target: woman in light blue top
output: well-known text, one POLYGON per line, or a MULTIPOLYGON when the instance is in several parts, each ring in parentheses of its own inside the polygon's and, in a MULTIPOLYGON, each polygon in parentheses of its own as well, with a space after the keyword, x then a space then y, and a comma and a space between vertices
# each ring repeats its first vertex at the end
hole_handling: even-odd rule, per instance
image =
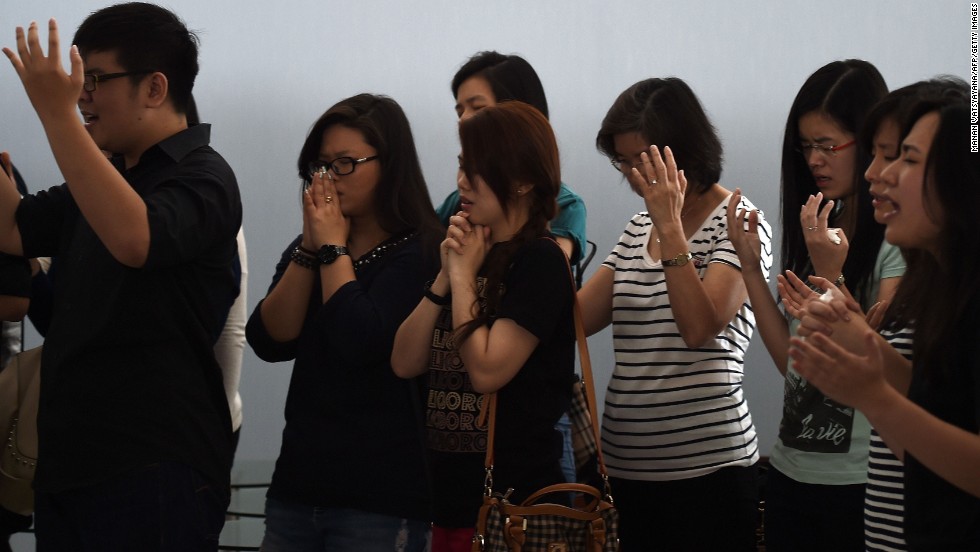
MULTIPOLYGON (((805 277, 816 274, 847 288, 865 308, 894 294, 905 264, 898 249, 883 240, 884 228, 873 220, 872 200, 863 173, 870 163, 869 152, 857 145, 857 135, 870 108, 888 92, 883 79, 873 65, 860 59, 831 62, 813 73, 801 88, 790 110, 783 140, 781 193, 783 230, 782 251, 783 268, 805 277)), ((828 399, 794 371, 787 355, 789 340, 799 325, 797 320, 787 320, 776 304, 765 281, 758 275, 742 272, 763 341, 785 381, 783 412, 778 439, 771 453, 771 464, 766 491, 766 543, 768 551, 864 551, 863 505, 867 470, 870 425, 861 413, 828 399)), ((745 267, 759 252, 755 235, 733 220, 729 225, 731 239, 745 267)), ((729 212, 729 216, 741 219, 747 215, 729 212)))

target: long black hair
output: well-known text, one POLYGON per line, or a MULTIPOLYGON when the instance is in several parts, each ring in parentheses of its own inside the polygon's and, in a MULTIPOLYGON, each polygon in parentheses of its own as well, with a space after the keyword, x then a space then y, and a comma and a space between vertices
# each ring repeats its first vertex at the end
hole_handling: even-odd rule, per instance
POLYGON ((972 311, 980 308, 980 293, 976 287, 980 275, 980 232, 976 231, 976 206, 980 201, 980 167, 975 154, 969 151, 969 106, 966 84, 962 85, 940 99, 922 100, 911 108, 903 128, 903 136, 925 115, 937 113, 940 120, 926 160, 922 186, 923 204, 926 214, 940 225, 936 249, 921 252, 910 262, 884 321, 887 327, 914 327, 913 353, 917 364, 932 374, 944 372, 953 364, 956 351, 964 345, 958 342, 962 323, 972 311))
MULTIPOLYGON (((801 275, 813 273, 799 217, 800 209, 810 195, 815 195, 820 191, 804 157, 798 151, 800 142, 799 119, 810 112, 822 113, 834 120, 842 129, 857 136, 871 107, 886 95, 887 88, 881 75, 873 65, 863 60, 850 59, 830 63, 820 68, 806 80, 793 102, 787 120, 782 147, 781 190, 781 221, 783 232, 781 251, 783 270, 789 269, 801 275)), ((858 147, 853 172, 854 192, 849 213, 853 220, 854 235, 849 237, 849 251, 843 267, 843 275, 857 298, 863 302, 873 299, 864 296, 876 262, 885 228, 874 220, 872 201, 863 173, 870 163, 869 151, 858 147)))

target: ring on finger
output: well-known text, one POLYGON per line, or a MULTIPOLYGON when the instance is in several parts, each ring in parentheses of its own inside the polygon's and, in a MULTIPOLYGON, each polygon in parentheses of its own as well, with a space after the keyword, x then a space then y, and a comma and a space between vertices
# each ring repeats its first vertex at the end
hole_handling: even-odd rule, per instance
POLYGON ((324 195, 323 198, 326 203, 332 203, 333 199, 333 197, 329 195, 324 195))
POLYGON ((656 178, 651 178, 649 182, 651 186, 656 185, 658 181, 657 180, 656 178))
POLYGON ((817 229, 817 227, 815 226, 808 226, 806 229, 809 231, 816 231, 817 229))

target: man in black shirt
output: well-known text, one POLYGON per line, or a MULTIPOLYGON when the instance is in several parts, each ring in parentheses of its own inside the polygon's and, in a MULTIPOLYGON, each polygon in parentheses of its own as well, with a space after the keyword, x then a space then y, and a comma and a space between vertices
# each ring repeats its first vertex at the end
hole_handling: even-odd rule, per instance
POLYGON ((197 70, 197 39, 171 11, 145 3, 118 4, 91 14, 78 29, 70 52, 71 74, 61 68, 56 23, 49 22, 49 52, 44 54, 36 24, 17 30, 17 51, 3 49, 20 77, 45 130, 66 184, 20 199, 7 182, 0 182, 0 250, 14 255, 59 257, 59 272, 42 366, 35 524, 39 550, 215 550, 225 515, 231 459, 231 421, 213 346, 239 288, 232 269, 242 210, 234 173, 209 144, 209 125, 187 126, 186 111, 197 70), (99 150, 114 152, 110 161, 99 150))

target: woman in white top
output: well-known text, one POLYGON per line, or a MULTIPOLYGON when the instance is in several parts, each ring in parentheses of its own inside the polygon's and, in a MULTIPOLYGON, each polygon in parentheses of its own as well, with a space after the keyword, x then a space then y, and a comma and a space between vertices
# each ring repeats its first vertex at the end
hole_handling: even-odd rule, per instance
MULTIPOLYGON (((597 137, 597 145, 643 200, 645 209, 630 219, 618 244, 579 293, 587 332, 592 334, 612 323, 617 364, 607 390, 602 427, 602 445, 620 515, 622 550, 754 550, 757 501, 756 462, 759 458, 758 441, 742 391, 743 359, 755 326, 736 255, 728 240, 726 214, 731 192, 720 185, 722 149, 716 133, 693 91, 679 78, 643 80, 623 92, 608 111, 597 137)), ((771 255, 765 255, 761 263, 766 273, 771 265, 771 255)), ((768 235, 768 224, 761 222, 760 234, 768 235)), ((752 205, 742 197, 739 207, 752 205)))

